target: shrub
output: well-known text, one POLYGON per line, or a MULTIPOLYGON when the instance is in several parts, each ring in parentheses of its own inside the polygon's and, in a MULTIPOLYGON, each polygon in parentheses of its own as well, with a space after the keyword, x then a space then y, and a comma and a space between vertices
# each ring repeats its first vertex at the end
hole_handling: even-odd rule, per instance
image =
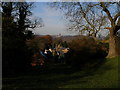
POLYGON ((30 66, 31 58, 32 58, 31 55, 31 51, 28 50, 28 48, 23 40, 16 38, 10 38, 12 37, 6 38, 4 36, 3 40, 2 53, 2 72, 3 76, 12 75, 16 74, 20 72, 22 72, 26 70, 28 70, 26 69, 30 66))
POLYGON ((84 36, 79 38, 75 40, 73 40, 73 41, 69 43, 70 50, 68 54, 67 53, 67 57, 66 62, 69 64, 82 66, 86 64, 87 63, 92 63, 96 61, 96 59, 103 58, 105 58, 107 54, 107 44, 101 43, 99 43, 96 41, 91 37, 88 37, 84 36))

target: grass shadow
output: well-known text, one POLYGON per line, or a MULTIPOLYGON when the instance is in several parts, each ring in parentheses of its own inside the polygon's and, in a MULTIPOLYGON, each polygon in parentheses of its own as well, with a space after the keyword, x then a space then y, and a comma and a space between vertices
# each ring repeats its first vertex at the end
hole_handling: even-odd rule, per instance
MULTIPOLYGON (((97 81, 97 78, 101 76, 100 75, 104 74, 105 72, 110 70, 113 69, 114 66, 111 65, 111 61, 104 59, 101 60, 99 60, 94 63, 90 64, 87 64, 86 67, 82 68, 77 67, 73 67, 69 65, 63 64, 51 64, 47 65, 43 68, 39 67, 32 68, 27 72, 19 75, 19 76, 11 78, 3 78, 3 88, 14 88, 16 87, 17 89, 22 88, 53 88, 70 87, 74 87, 78 85, 79 83, 79 87, 86 87, 88 85, 89 88, 90 86, 89 86, 88 81, 94 79, 97 81)), ((94 85, 94 84, 97 86, 95 87, 99 86, 95 84, 96 83, 95 81, 93 85, 92 88, 94 85)), ((113 64, 115 61, 112 61, 112 65, 113 64)), ((102 85, 104 86, 103 83, 102 85)))

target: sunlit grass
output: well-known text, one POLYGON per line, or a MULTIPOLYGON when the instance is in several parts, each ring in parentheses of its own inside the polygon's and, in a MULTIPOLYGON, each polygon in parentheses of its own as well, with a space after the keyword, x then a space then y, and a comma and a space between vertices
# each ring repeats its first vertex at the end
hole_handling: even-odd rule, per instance
POLYGON ((115 59, 110 59, 106 60, 106 62, 101 66, 100 67, 95 73, 94 71, 94 75, 90 76, 92 75, 89 75, 85 77, 74 80, 68 81, 69 84, 63 86, 63 87, 70 88, 76 88, 74 87, 83 88, 117 88, 118 86, 118 58, 113 58, 115 59), (69 83, 70 81, 71 83, 71 84, 69 83), (74 82, 76 83, 73 83, 74 82))

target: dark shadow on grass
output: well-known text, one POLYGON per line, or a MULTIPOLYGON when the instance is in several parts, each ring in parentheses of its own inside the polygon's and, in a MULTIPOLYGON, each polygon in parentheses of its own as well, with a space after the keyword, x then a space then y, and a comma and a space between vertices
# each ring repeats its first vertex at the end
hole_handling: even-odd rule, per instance
MULTIPOLYGON (((26 88, 24 87, 39 88, 57 88, 63 85, 75 83, 84 83, 87 81, 77 81, 77 80, 88 76, 92 76, 96 74, 98 74, 97 70, 105 63, 108 61, 106 59, 102 59, 100 60, 99 60, 94 63, 86 65, 86 67, 82 68, 77 67, 64 64, 51 64, 47 65, 44 67, 35 67, 30 69, 25 73, 21 74, 17 77, 5 79, 3 77, 3 88, 7 88, 11 87, 13 88, 15 87, 20 88, 22 87, 26 88), (76 82, 72 82, 72 81, 76 80, 76 82), (70 80, 71 82, 69 82, 70 80)), ((105 69, 100 72, 99 73, 103 73, 107 70, 111 69, 113 67, 110 67, 109 65, 102 68, 105 69)))

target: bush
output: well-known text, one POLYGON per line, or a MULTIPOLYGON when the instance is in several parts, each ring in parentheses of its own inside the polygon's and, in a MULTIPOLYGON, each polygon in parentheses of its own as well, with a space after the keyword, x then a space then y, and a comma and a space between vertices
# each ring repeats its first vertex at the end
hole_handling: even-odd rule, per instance
POLYGON ((97 51, 96 49, 97 53, 96 51, 96 57, 99 58, 105 58, 107 56, 109 47, 109 44, 107 43, 98 42, 97 47, 97 51))
POLYGON ((70 50, 68 54, 67 53, 67 57, 66 62, 69 64, 83 66, 88 63, 91 63, 96 62, 96 59, 103 58, 105 58, 107 54, 107 45, 103 43, 99 43, 96 41, 91 37, 86 37, 84 36, 79 38, 75 40, 73 40, 73 41, 69 43, 70 50))
POLYGON ((3 39, 2 54, 2 66, 3 76, 16 75, 16 74, 24 71, 28 69, 27 68, 30 66, 31 58, 32 58, 31 55, 32 54, 31 51, 29 51, 27 46, 26 45, 24 41, 18 38, 13 38, 11 37, 7 38, 9 37, 4 37, 3 39))

